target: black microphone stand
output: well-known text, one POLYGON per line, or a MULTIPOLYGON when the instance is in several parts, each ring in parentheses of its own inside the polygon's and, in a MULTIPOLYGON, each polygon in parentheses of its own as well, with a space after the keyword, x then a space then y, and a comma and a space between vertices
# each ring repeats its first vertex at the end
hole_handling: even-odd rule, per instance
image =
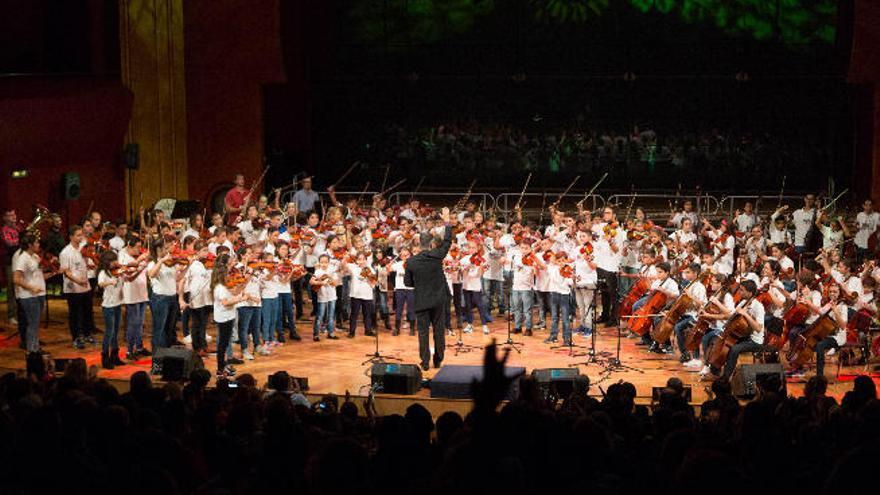
MULTIPOLYGON (((521 350, 516 346, 525 346, 524 342, 517 342, 512 339, 512 323, 511 319, 512 311, 511 301, 512 303, 513 280, 511 277, 511 282, 509 287, 505 294, 507 298, 507 315, 505 316, 507 321, 507 338, 503 345, 504 347, 512 349, 521 354, 521 350)), ((531 314, 529 314, 528 318, 531 318, 531 314)))

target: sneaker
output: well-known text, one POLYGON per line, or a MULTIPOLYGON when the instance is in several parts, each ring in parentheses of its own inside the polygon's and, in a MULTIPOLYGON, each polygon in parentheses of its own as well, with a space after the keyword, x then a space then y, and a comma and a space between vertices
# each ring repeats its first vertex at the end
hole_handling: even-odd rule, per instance
POLYGON ((270 355, 271 353, 270 348, 265 345, 261 345, 256 350, 259 355, 266 356, 270 355))
POLYGON ((704 365, 700 371, 700 375, 703 375, 708 374, 711 372, 711 368, 707 365, 704 365))
POLYGON ((96 344, 96 341, 90 334, 83 339, 85 343, 93 345, 96 344))
POLYGON ((557 343, 557 339, 548 337, 543 342, 543 343, 548 344, 557 343))
POLYGON ((456 334, 454 330, 450 329, 448 329, 447 332, 447 336, 452 337, 454 337, 456 334))
POLYGON ((318 335, 314 335, 313 337, 313 341, 317 342, 320 341, 320 337, 318 335))
POLYGON ((130 361, 134 361, 138 360, 140 356, 135 352, 131 351, 126 353, 126 360, 130 361))
POLYGON ((487 325, 482 325, 482 331, 484 335, 489 335, 490 333, 490 331, 487 325))
POLYGON ((826 356, 829 357, 831 357, 835 355, 837 351, 835 348, 831 348, 826 352, 826 356))
POLYGON ((78 349, 76 350, 81 350, 85 348, 85 344, 83 340, 79 338, 78 338, 74 340, 72 344, 73 348, 78 349))
POLYGON ((244 351, 243 352, 243 359, 246 360, 251 361, 255 359, 253 354, 252 354, 250 350, 246 350, 244 351))
POLYGON ((225 361, 229 364, 238 365, 244 364, 244 360, 233 356, 229 358, 225 361))
POLYGON ((328 334, 326 338, 332 340, 338 340, 338 337, 334 334, 328 334))
POLYGON ((581 333, 582 336, 585 337, 589 337, 592 335, 593 331, 591 328, 585 327, 584 327, 581 333))
POLYGON ((190 335, 185 335, 183 339, 183 344, 186 345, 191 345, 192 343, 192 336, 190 335))
POLYGON ((205 338, 206 342, 208 343, 212 342, 213 338, 212 339, 211 335, 206 335, 205 338))
POLYGON ((473 333, 473 327, 471 324, 467 324, 463 330, 463 333, 469 334, 473 333))
POLYGON ((695 358, 694 358, 682 364, 687 368, 694 368, 694 369, 702 367, 702 360, 695 358))
POLYGON ((141 348, 136 351, 140 356, 149 357, 147 356, 152 356, 152 352, 151 351, 144 348, 141 348))
POLYGON ((295 332, 290 334, 290 339, 293 341, 300 341, 302 340, 301 336, 297 333, 295 332))

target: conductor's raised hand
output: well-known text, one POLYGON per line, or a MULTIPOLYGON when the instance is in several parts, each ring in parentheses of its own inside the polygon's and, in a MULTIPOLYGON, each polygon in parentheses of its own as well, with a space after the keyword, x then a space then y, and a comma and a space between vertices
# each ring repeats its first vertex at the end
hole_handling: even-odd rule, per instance
POLYGON ((441 211, 441 218, 445 224, 450 222, 450 211, 448 207, 443 207, 441 211))

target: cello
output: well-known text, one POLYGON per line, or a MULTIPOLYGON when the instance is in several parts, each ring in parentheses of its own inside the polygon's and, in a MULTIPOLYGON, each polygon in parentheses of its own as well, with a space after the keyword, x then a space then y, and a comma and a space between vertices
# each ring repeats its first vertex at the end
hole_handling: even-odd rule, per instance
POLYGON ((809 328, 790 343, 789 350, 786 356, 790 366, 795 368, 799 368, 805 365, 815 353, 815 349, 819 342, 832 335, 837 330, 838 326, 830 314, 833 308, 829 308, 824 314, 811 324, 809 328))
MULTIPOLYGON (((749 336, 752 331, 748 322, 744 316, 735 312, 725 323, 722 337, 716 340, 709 352, 707 360, 710 366, 716 369, 723 369, 726 363, 730 349, 738 342, 742 339, 749 336)), ((755 297, 751 297, 742 305, 737 308, 747 308, 755 297)))
MULTIPOLYGON (((668 341, 674 329, 675 324, 679 321, 690 308, 694 307, 695 302, 686 288, 679 296, 669 309, 659 325, 655 326, 652 332, 652 339, 659 343, 664 343, 668 341)), ((706 271, 699 279, 695 280, 704 285, 711 273, 706 271)))
POLYGON ((646 278, 640 277, 636 283, 631 288, 621 303, 620 314, 622 316, 631 316, 633 305, 643 296, 647 293, 651 285, 651 281, 646 278))
MULTIPOLYGON (((702 339, 708 331, 709 327, 714 320, 699 315, 691 329, 685 334, 685 349, 691 353, 699 349, 702 339)), ((723 282, 722 285, 713 295, 709 297, 707 303, 700 309, 699 313, 719 314, 722 312, 717 305, 711 300, 722 296, 725 290, 723 282)))
POLYGON ((653 321, 651 315, 655 315, 665 307, 668 299, 666 294, 656 289, 650 296, 646 304, 639 309, 634 315, 629 324, 630 330, 639 335, 644 336, 650 331, 653 321))

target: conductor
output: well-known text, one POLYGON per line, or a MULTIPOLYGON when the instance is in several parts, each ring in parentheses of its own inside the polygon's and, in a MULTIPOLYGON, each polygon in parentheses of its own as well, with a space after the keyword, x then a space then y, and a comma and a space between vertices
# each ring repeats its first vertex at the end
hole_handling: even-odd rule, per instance
POLYGON ((442 208, 441 217, 445 225, 444 236, 439 246, 432 249, 435 238, 425 233, 420 236, 421 252, 407 260, 404 280, 406 285, 414 288, 414 307, 418 332, 421 367, 426 372, 429 368, 430 351, 429 344, 429 326, 433 327, 434 351, 433 363, 435 368, 440 367, 444 357, 446 327, 445 329, 446 313, 449 309, 450 295, 442 264, 451 245, 452 229, 450 222, 450 213, 448 208, 442 208))

